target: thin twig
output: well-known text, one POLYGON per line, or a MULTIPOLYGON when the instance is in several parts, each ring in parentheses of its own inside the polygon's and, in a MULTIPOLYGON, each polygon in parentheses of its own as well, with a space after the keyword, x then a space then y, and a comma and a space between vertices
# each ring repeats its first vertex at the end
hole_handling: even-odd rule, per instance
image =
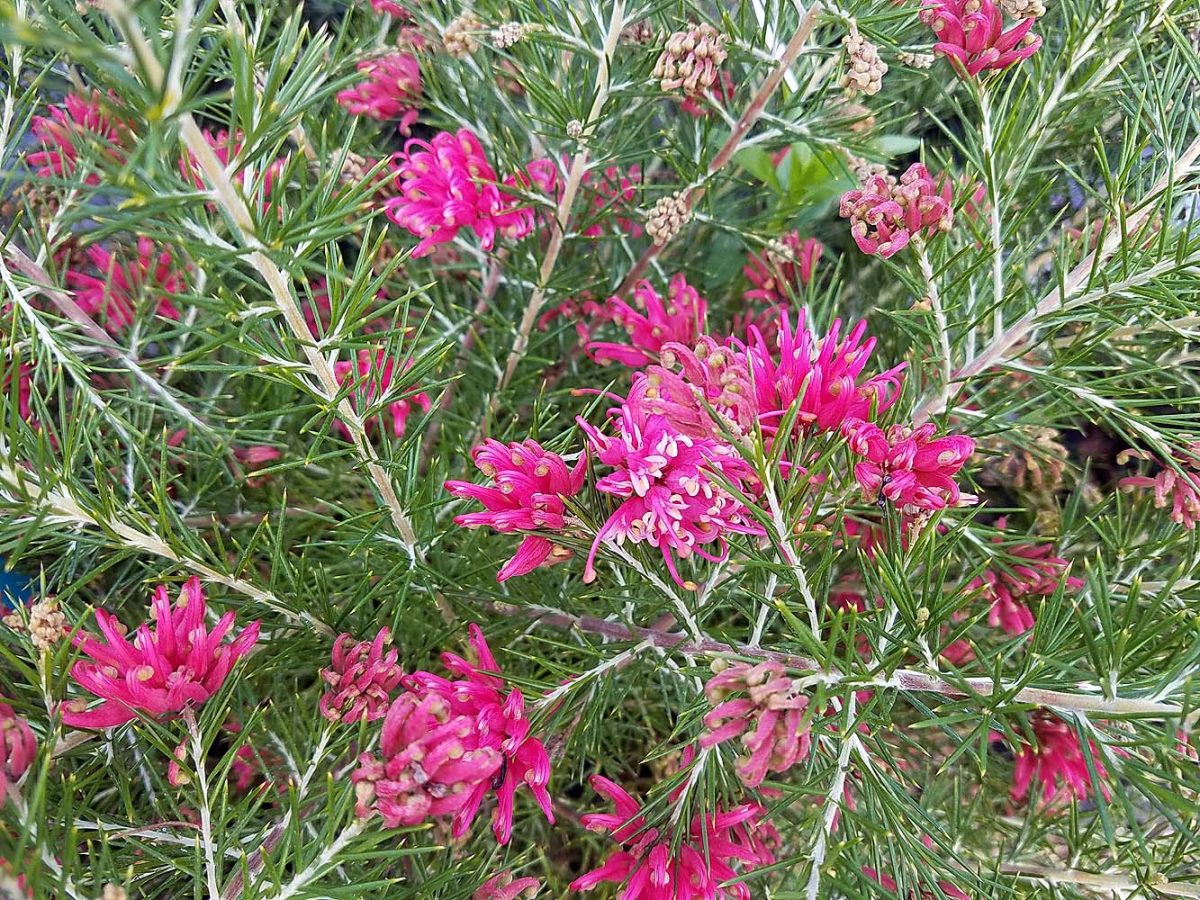
POLYGON ((1005 864, 1000 867, 1001 872, 1023 880, 1045 881, 1051 884, 1073 885, 1105 891, 1144 892, 1146 896, 1164 895, 1174 897, 1200 898, 1200 884, 1184 882, 1172 882, 1164 878, 1158 880, 1153 876, 1143 881, 1138 881, 1127 876, 1087 872, 1069 868, 1059 869, 1036 865, 1018 864, 1005 864))

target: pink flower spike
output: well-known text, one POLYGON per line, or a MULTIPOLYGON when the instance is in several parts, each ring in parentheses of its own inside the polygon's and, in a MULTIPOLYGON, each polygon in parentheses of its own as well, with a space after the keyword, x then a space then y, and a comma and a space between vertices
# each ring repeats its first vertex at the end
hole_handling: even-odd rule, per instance
MULTIPOLYGON (((351 394, 351 402, 360 413, 366 408, 375 405, 380 398, 391 391, 396 360, 384 357, 385 351, 381 348, 373 352, 366 348, 359 350, 356 362, 340 361, 334 364, 334 372, 342 386, 353 378, 355 387, 351 394)), ((405 432, 408 419, 415 407, 427 413, 433 405, 427 393, 419 392, 389 403, 386 408, 391 421, 390 433, 395 437, 402 437, 405 432)), ((368 416, 363 423, 370 431, 380 427, 379 416, 368 416)), ((334 425, 347 440, 352 440, 350 429, 339 420, 334 425)), ((411 368, 412 360, 406 360, 401 371, 411 368)))
POLYGON ((359 62, 355 68, 367 79, 338 93, 337 101, 352 114, 366 116, 382 121, 399 120, 398 130, 406 136, 418 118, 422 84, 418 60, 412 53, 396 52, 384 56, 359 62))
POLYGON ((398 650, 390 648, 391 634, 387 627, 382 627, 372 641, 356 641, 351 635, 343 633, 336 640, 333 648, 330 667, 321 669, 320 675, 329 687, 318 703, 320 712, 327 720, 353 724, 364 718, 368 721, 374 721, 386 716, 393 691, 397 688, 404 674, 397 662, 398 650))
POLYGON ((1040 48, 1043 39, 1030 33, 1036 18, 1025 18, 1005 32, 1001 7, 995 0, 925 0, 918 16, 936 33, 938 40, 933 49, 935 53, 946 58, 961 76, 974 77, 987 70, 1000 71, 1029 58, 1040 48))
POLYGON ((959 471, 974 451, 974 441, 969 437, 958 435, 935 437, 936 428, 931 422, 914 429, 895 424, 885 431, 872 423, 850 419, 843 428, 852 452, 866 459, 855 466, 855 476, 866 498, 873 502, 883 496, 906 512, 929 511, 972 503, 976 500, 973 495, 962 493, 951 476, 959 471))
POLYGON ((84 710, 84 701, 74 701, 63 706, 63 723, 74 728, 105 729, 134 720, 138 711, 159 719, 202 704, 220 689, 236 662, 248 653, 258 638, 259 621, 252 622, 229 643, 221 642, 234 626, 234 612, 225 613, 210 632, 205 622, 207 604, 200 580, 194 576, 186 582, 173 608, 165 585, 158 586, 152 604, 153 632, 147 622, 138 627, 130 643, 120 622, 103 609, 96 610, 96 620, 104 638, 81 631, 74 636, 73 644, 92 661, 80 660, 73 665, 70 673, 77 684, 103 700, 98 706, 84 710))
POLYGON ((8 704, 0 702, 0 809, 4 806, 8 792, 30 767, 36 755, 37 749, 37 741, 28 723, 14 712, 8 704))
MULTIPOLYGON (((1037 710, 1029 716, 1036 744, 1032 746, 1024 745, 1017 751, 1011 797, 1014 802, 1021 802, 1034 789, 1034 798, 1046 806, 1058 806, 1090 797, 1092 787, 1092 779, 1079 737, 1074 728, 1048 710, 1037 710)), ((1101 753, 1094 742, 1089 741, 1089 748, 1096 774, 1101 781, 1100 789, 1105 799, 1111 799, 1111 789, 1106 782, 1108 775, 1101 753)))
MULTIPOLYGON (((67 95, 62 106, 50 106, 48 116, 34 116, 30 129, 43 146, 42 150, 27 155, 26 160, 40 178, 58 177, 65 178, 72 176, 78 167, 80 155, 90 148, 98 157, 118 166, 125 162, 125 147, 131 135, 130 125, 106 109, 116 98, 110 94, 107 98, 97 90, 86 97, 71 93, 67 95)), ((96 172, 85 177, 85 183, 94 186, 102 181, 96 172)))
POLYGON ((75 299, 88 315, 97 317, 110 333, 119 333, 133 323, 138 308, 148 304, 157 315, 167 319, 178 320, 180 313, 171 300, 185 291, 185 271, 176 265, 169 249, 158 250, 148 237, 140 237, 137 242, 136 258, 122 262, 118 256, 97 245, 88 248, 87 257, 100 274, 95 276, 76 270, 66 272, 67 284, 75 290, 75 299))
POLYGON ((617 362, 633 368, 643 367, 655 360, 666 343, 676 342, 691 346, 705 330, 707 303, 687 282, 683 274, 676 274, 671 280, 666 304, 648 281, 642 280, 635 286, 632 306, 615 296, 608 299, 609 317, 627 331, 631 343, 592 342, 587 345, 586 352, 598 362, 617 362))
MULTIPOLYGON (((1123 490, 1150 489, 1153 493, 1153 505, 1160 509, 1170 507, 1169 519, 1189 530, 1194 530, 1200 518, 1200 440, 1188 444, 1184 451, 1175 454, 1175 468, 1162 462, 1159 472, 1152 477, 1144 475, 1129 476, 1121 479, 1118 484, 1123 490)), ((1118 462, 1123 463, 1130 457, 1154 458, 1140 451, 1126 451, 1118 456, 1118 462)))
MULTIPOLYGON (((1050 596, 1054 594, 1063 582, 1069 565, 1067 560, 1053 555, 1054 547, 1049 544, 1024 544, 1006 548, 1004 552, 1012 558, 1007 564, 988 571, 968 585, 969 590, 983 588, 983 596, 992 603, 987 622, 994 627, 998 625, 1009 635, 1021 635, 1031 630, 1034 624, 1034 617, 1024 599, 1050 596)), ((1081 579, 1067 576, 1064 581, 1067 587, 1077 591, 1084 584, 1081 579)), ((1001 517, 995 524, 1002 531, 1006 526, 1006 518, 1001 517)), ((993 541, 1000 542, 1002 537, 997 536, 993 541)))
POLYGON ((888 258, 905 248, 916 235, 931 237, 937 233, 949 231, 953 222, 953 189, 949 178, 935 180, 923 164, 915 163, 908 168, 898 181, 890 176, 874 175, 866 179, 859 188, 846 192, 841 198, 839 212, 841 217, 850 219, 852 236, 862 253, 888 258))
POLYGON ((516 900, 535 897, 542 887, 538 878, 528 877, 514 879, 510 870, 504 870, 487 881, 473 893, 472 900, 516 900))

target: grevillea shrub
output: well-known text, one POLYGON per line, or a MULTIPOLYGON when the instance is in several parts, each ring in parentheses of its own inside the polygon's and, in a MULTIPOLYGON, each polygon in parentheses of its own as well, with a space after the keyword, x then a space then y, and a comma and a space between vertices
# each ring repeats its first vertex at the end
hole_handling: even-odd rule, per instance
POLYGON ((0 896, 44 898, 621 898, 625 900, 804 898, 1200 897, 1200 375, 1200 13, 1194 0, 894 0, 652 3, 647 0, 306 1, 0 0, 0 561, 6 568, 0 626, 0 896))

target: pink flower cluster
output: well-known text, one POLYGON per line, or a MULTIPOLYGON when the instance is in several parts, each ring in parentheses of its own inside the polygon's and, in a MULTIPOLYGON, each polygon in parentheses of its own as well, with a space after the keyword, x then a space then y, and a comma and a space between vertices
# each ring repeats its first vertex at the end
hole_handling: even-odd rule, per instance
POLYGON ((422 86, 420 70, 417 58, 411 53, 396 52, 359 62, 355 68, 365 76, 365 80, 336 94, 338 103, 355 115, 367 116, 382 121, 399 120, 398 129, 406 136, 418 117, 422 86))
POLYGON ((179 310, 171 300, 185 291, 185 272, 178 267, 168 249, 158 250, 148 237, 140 237, 137 242, 136 257, 126 262, 98 245, 87 248, 88 258, 99 274, 94 275, 78 270, 69 270, 66 275, 67 284, 75 290, 75 299, 84 312, 99 319, 110 333, 119 333, 132 324, 139 307, 148 306, 159 316, 173 320, 179 319, 179 310))
POLYGON ((915 236, 923 234, 929 236, 949 230, 953 221, 953 191, 949 178, 936 182, 923 164, 915 163, 897 181, 890 176, 872 175, 859 188, 848 191, 841 198, 839 211, 842 218, 850 219, 852 236, 862 253, 888 258, 905 248, 915 236))
POLYGON ((753 832, 763 823, 764 809, 756 804, 746 803, 732 809, 695 816, 684 833, 672 836, 649 824, 638 801, 615 782, 598 775, 589 779, 594 790, 608 798, 614 805, 614 813, 585 814, 581 820, 588 830, 608 833, 620 847, 612 852, 602 865, 571 882, 572 891, 589 891, 604 883, 624 884, 620 896, 626 900, 750 900, 750 890, 744 883, 723 886, 738 875, 735 866, 746 872, 774 863, 775 856, 763 841, 754 839, 753 832))
MULTIPOLYGON (((40 178, 73 176, 79 165, 80 157, 89 151, 115 165, 123 164, 125 157, 125 148, 131 136, 131 125, 105 109, 115 97, 106 98, 98 91, 93 91, 88 97, 72 93, 66 96, 63 105, 49 107, 49 116, 34 116, 30 128, 44 148, 28 155, 27 161, 40 178)), ((94 186, 100 184, 99 174, 92 172, 85 179, 85 183, 94 186)))
POLYGON ((782 665, 776 662, 766 661, 753 666, 743 663, 729 665, 708 681, 704 690, 714 708, 704 716, 705 731, 700 740, 701 746, 708 747, 739 737, 748 754, 739 761, 737 775, 748 788, 757 788, 770 772, 782 773, 807 757, 811 747, 808 697, 800 693, 782 665))
POLYGON ((92 661, 78 660, 70 671, 77 684, 103 701, 89 710, 83 700, 65 704, 61 718, 66 725, 78 728, 105 729, 134 720, 139 712, 160 718, 203 703, 219 690, 236 662, 248 653, 258 638, 259 622, 253 622, 228 643, 222 643, 235 624, 235 612, 226 612, 210 631, 206 623, 207 603, 200 580, 194 576, 187 581, 173 607, 165 586, 159 585, 152 600, 153 632, 146 622, 137 627, 132 643, 126 639, 124 627, 110 613, 98 608, 95 614, 103 639, 86 632, 76 633, 72 643, 92 661))
POLYGON ((541 888, 540 882, 537 878, 527 877, 514 879, 511 871, 505 870, 491 878, 478 888, 472 895, 472 900, 518 900, 523 897, 530 898, 535 897, 541 888))
POLYGON ((410 19, 411 15, 408 9, 392 0, 371 0, 371 4, 374 11, 386 14, 399 19, 410 19))
POLYGON ((802 239, 797 231, 792 231, 773 241, 761 252, 750 255, 742 271, 753 287, 744 293, 745 299, 767 303, 773 306, 788 304, 794 294, 811 282, 816 265, 824 250, 823 244, 815 239, 802 239))
MULTIPOLYGON (((1069 566, 1067 560, 1053 555, 1054 549, 1052 545, 1023 544, 1005 549, 1005 553, 1013 559, 1001 568, 989 570, 968 585, 968 589, 982 589, 984 597, 992 603, 987 622, 994 627, 999 626, 1009 635, 1019 635, 1028 632, 1034 626, 1034 617, 1025 600, 1032 598, 1050 596, 1057 591, 1069 566)), ((1083 586, 1083 580, 1068 576, 1065 585, 1076 590, 1083 586)), ((1005 526, 1005 519, 999 519, 995 525, 1002 530, 1005 526)))
MULTIPOLYGON (((477 467, 495 486, 487 486, 459 481, 446 481, 445 488, 457 497, 476 500, 483 504, 486 511, 456 516, 455 523, 468 527, 488 526, 501 533, 562 531, 566 527, 564 499, 575 496, 583 486, 587 458, 582 454, 573 468, 569 468, 559 455, 545 451, 536 441, 531 440, 505 445, 492 439, 474 449, 472 455, 477 467)), ((515 554, 497 573, 498 581, 525 574, 540 566, 550 565, 568 559, 571 552, 543 534, 527 534, 515 554)))
POLYGON ((974 452, 974 439, 960 435, 936 436, 936 427, 929 422, 914 429, 901 425, 893 425, 885 430, 871 422, 852 420, 845 424, 850 450, 864 459, 855 465, 855 476, 866 497, 872 500, 886 498, 906 512, 915 513, 971 504, 975 501, 974 495, 962 493, 953 478, 974 452))
MULTIPOLYGON (((1189 530, 1194 530, 1200 518, 1200 440, 1187 445, 1185 452, 1177 453, 1172 465, 1163 463, 1159 472, 1153 476, 1139 475, 1122 478, 1118 484, 1124 490, 1147 489, 1153 490, 1153 500, 1155 508, 1165 508, 1170 505, 1170 519, 1189 530)), ((1123 463, 1131 457, 1153 458, 1141 451, 1125 451, 1118 455, 1118 462, 1123 463)))
MULTIPOLYGON (((383 348, 373 351, 364 348, 359 351, 355 362, 342 360, 334 363, 334 372, 341 385, 354 384, 350 399, 353 406, 361 415, 388 393, 391 388, 397 360, 385 357, 383 348)), ((428 413, 433 403, 426 393, 418 392, 387 403, 387 412, 391 422, 390 430, 393 436, 400 437, 405 433, 408 418, 416 407, 428 413)), ((340 420, 335 423, 338 430, 347 440, 353 439, 350 430, 346 424, 340 420)), ((368 415, 363 422, 369 430, 379 426, 379 417, 368 415)), ((411 368, 412 360, 406 360, 401 371, 411 368)), ((404 393, 412 391, 410 386, 404 393)))
POLYGON ((1042 38, 1029 33, 1036 20, 1031 16, 1005 31, 1001 5, 993 0, 925 0, 919 17, 936 33, 938 39, 933 52, 946 58, 961 75, 974 77, 987 70, 1002 70, 1031 57, 1042 45, 1042 38))
MULTIPOLYGON (((1083 800, 1090 796, 1092 789, 1092 779, 1082 745, 1076 730, 1060 718, 1047 710, 1037 710, 1030 717, 1035 742, 1032 746, 1024 745, 1017 751, 1011 795, 1014 802, 1021 802, 1034 788, 1034 796, 1040 793, 1040 801, 1046 805, 1057 805, 1073 800, 1083 800)), ((1102 756, 1094 742, 1089 741, 1089 750, 1097 777, 1102 782, 1109 777, 1102 756)), ((1111 799, 1111 791, 1106 783, 1100 783, 1100 790, 1106 799, 1111 799)))
POLYGON ((593 341, 586 345, 587 354, 599 362, 615 362, 635 368, 646 366, 656 359, 665 344, 675 342, 691 346, 706 329, 707 302, 686 280, 682 274, 676 274, 669 284, 669 296, 666 302, 648 281, 639 281, 634 289, 632 305, 615 296, 608 299, 606 318, 623 327, 629 335, 629 344, 593 341))
MULTIPOLYGON (((429 254, 436 245, 452 241, 461 228, 470 228, 479 236, 484 250, 491 250, 498 234, 515 240, 530 234, 534 224, 533 212, 520 206, 517 198, 504 190, 477 137, 467 129, 455 133, 441 132, 428 141, 410 140, 398 160, 399 196, 389 199, 385 205, 388 218, 421 239, 412 255, 420 257, 429 254)), ((516 187, 516 180, 509 179, 510 187, 516 187)))
POLYGON ((387 627, 382 627, 372 641, 356 641, 352 635, 343 633, 336 640, 333 648, 330 667, 321 669, 320 675, 329 687, 319 702, 319 710, 326 719, 352 724, 364 718, 368 721, 378 720, 387 714, 392 693, 399 685, 404 674, 398 663, 398 650, 390 647, 391 633, 387 627))
POLYGON ((8 792, 13 784, 19 780, 29 768, 35 758, 37 750, 37 741, 28 723, 14 712, 8 704, 0 702, 0 809, 4 806, 8 792))

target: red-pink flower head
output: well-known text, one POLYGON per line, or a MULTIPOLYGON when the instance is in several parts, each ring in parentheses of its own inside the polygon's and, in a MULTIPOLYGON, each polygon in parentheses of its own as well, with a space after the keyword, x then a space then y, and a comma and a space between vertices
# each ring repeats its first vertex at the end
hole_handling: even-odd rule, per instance
MULTIPOLYGON (((559 455, 544 450, 536 441, 530 440, 506 445, 490 439, 473 450, 472 455, 478 470, 493 482, 494 486, 478 485, 470 482, 448 481, 444 487, 457 497, 476 500, 484 505, 485 511, 456 516, 455 523, 468 527, 488 526, 501 533, 560 531, 566 527, 564 498, 574 497, 583 487, 586 467, 586 454, 581 454, 574 467, 569 468, 559 455)), ((557 563, 569 557, 571 553, 543 534, 527 534, 514 556, 496 573, 498 581, 525 574, 537 567, 557 563)))
MULTIPOLYGON (((345 385, 353 379, 354 387, 350 399, 356 410, 362 411, 374 405, 388 392, 392 384, 396 363, 395 359, 385 357, 385 351, 381 348, 373 352, 366 348, 359 350, 355 363, 342 360, 334 364, 334 372, 340 384, 345 385)), ((416 407, 428 413, 432 405, 431 399, 425 392, 417 392, 387 404, 387 414, 391 421, 390 430, 393 436, 400 437, 404 434, 409 416, 416 407)), ((369 430, 379 426, 379 416, 368 416, 364 424, 369 430)), ((349 428, 339 420, 335 424, 339 432, 349 440, 351 436, 349 428)), ((412 365, 412 360, 406 360, 400 371, 407 371, 412 365)))
MULTIPOLYGON (((1034 617, 1024 599, 1049 596, 1057 591, 1069 566, 1068 561, 1054 555, 1054 545, 1023 544, 1005 549, 1005 553, 1012 558, 1001 568, 989 570, 968 585, 968 589, 983 589, 984 597, 992 603, 987 622, 994 627, 998 625, 1009 635, 1022 635, 1034 627, 1034 617)), ((1069 588, 1077 590, 1083 586, 1083 580, 1068 576, 1065 583, 1069 588)), ((995 525, 1002 530, 1007 522, 1002 517, 995 525)))
POLYGON ((534 216, 517 205, 517 200, 500 189, 499 180, 476 136, 467 129, 455 133, 441 132, 428 141, 410 140, 399 158, 400 195, 386 201, 386 212, 391 220, 421 239, 413 254, 418 257, 430 254, 436 245, 452 241, 461 228, 471 228, 480 238, 484 250, 492 250, 497 233, 517 240, 532 231, 534 216))
POLYGON ((396 52, 359 62, 355 68, 365 76, 365 80, 337 94, 337 101, 352 114, 366 116, 382 121, 399 120, 398 130, 406 136, 418 117, 422 86, 421 74, 416 56, 410 53, 396 52))
POLYGON ((29 768, 35 758, 37 750, 37 741, 28 723, 22 718, 7 704, 0 702, 0 809, 4 806, 7 794, 13 784, 19 780, 29 768))
POLYGON ((850 419, 865 419, 889 409, 898 398, 904 363, 860 381, 876 342, 874 338, 864 339, 866 322, 857 323, 843 338, 840 333, 841 319, 835 320, 830 331, 824 338, 818 339, 807 329, 804 313, 800 312, 794 331, 787 315, 781 316, 777 341, 773 343, 754 329, 747 351, 753 375, 759 421, 765 435, 774 435, 782 421, 794 406, 798 406, 794 429, 823 432, 838 430, 850 419))
MULTIPOLYGON (((73 93, 66 96, 63 105, 49 107, 49 116, 34 116, 31 125, 32 134, 44 145, 42 150, 27 155, 27 163, 36 170, 37 177, 71 177, 78 167, 80 155, 88 152, 115 165, 121 165, 125 159, 125 146, 130 138, 131 130, 127 122, 113 115, 105 108, 112 98, 107 99, 98 91, 93 91, 90 96, 84 97, 73 93)), ((94 186, 100 184, 100 175, 91 172, 84 182, 94 186)))
POLYGON ((709 438, 723 442, 726 431, 739 435, 750 435, 753 431, 757 410, 746 354, 735 341, 729 340, 723 344, 706 335, 700 337, 694 347, 672 342, 665 345, 660 352, 661 365, 651 365, 643 373, 636 373, 626 403, 646 413, 664 416, 673 428, 693 438, 709 438))
POLYGON ((750 890, 744 883, 723 886, 738 875, 735 865, 744 873, 775 861, 766 846, 745 841, 746 835, 762 822, 765 810, 757 804, 743 804, 732 809, 694 817, 686 832, 673 838, 648 825, 639 802, 613 781, 598 775, 589 779, 594 790, 608 798, 614 805, 614 814, 584 814, 581 821, 589 831, 608 833, 619 846, 601 866, 574 880, 569 887, 571 891, 589 891, 604 883, 622 884, 621 900, 750 900, 750 890))
POLYGON ((526 714, 523 693, 515 688, 505 693, 506 684, 499 674, 499 667, 478 625, 472 624, 469 630, 473 662, 450 652, 442 655, 443 666, 460 678, 452 680, 420 670, 404 679, 405 687, 422 697, 438 697, 448 705, 453 715, 471 721, 479 747, 492 750, 502 762, 496 777, 475 784, 456 814, 452 833, 456 838, 466 834, 489 790, 494 790, 497 804, 493 817, 493 832, 500 845, 508 844, 512 833, 515 791, 522 785, 529 787, 538 805, 551 825, 555 822, 548 787, 551 761, 542 742, 530 735, 531 726, 526 714))
MULTIPOLYGON (((1035 741, 1033 746, 1022 745, 1016 754, 1014 774, 1011 796, 1014 802, 1021 802, 1029 793, 1032 785, 1035 799, 1040 792, 1040 803, 1047 805, 1058 805, 1075 800, 1084 800, 1091 795, 1092 782, 1086 758, 1079 737, 1074 728, 1057 716, 1046 710, 1037 710, 1029 716, 1035 741)), ((1089 741, 1089 748, 1102 793, 1106 799, 1111 798, 1111 789, 1104 781, 1109 776, 1095 742, 1089 741)))
POLYGON ((762 252, 750 254, 742 271, 753 287, 744 294, 747 300, 764 302, 773 305, 788 304, 792 296, 810 283, 817 263, 825 247, 816 239, 801 239, 798 231, 793 231, 769 242, 762 252))
POLYGON ((391 634, 387 627, 382 627, 372 641, 357 641, 349 634, 339 634, 332 651, 330 667, 321 669, 320 674, 329 687, 319 701, 319 710, 326 719, 352 725, 364 718, 370 722, 386 716, 392 693, 400 683, 404 673, 398 662, 398 651, 390 646, 391 634))
POLYGON ((807 757, 811 747, 809 724, 806 718, 809 702, 780 663, 767 661, 754 666, 744 663, 730 665, 708 681, 705 690, 713 709, 704 716, 705 733, 700 738, 701 746, 708 747, 739 737, 748 753, 739 762, 736 773, 748 788, 757 788, 770 772, 782 773, 807 757))
POLYGON ((478 888, 472 895, 472 900, 516 900, 535 897, 542 887, 538 878, 528 877, 514 879, 510 870, 505 870, 491 878, 478 888))
POLYGON ((666 303, 647 280, 639 281, 635 287, 632 305, 615 296, 607 302, 613 320, 628 332, 631 344, 605 342, 590 342, 586 349, 591 357, 600 362, 617 362, 637 369, 655 360, 666 342, 677 342, 691 346, 705 330, 707 303, 680 273, 671 279, 666 303))
POLYGON ((933 51, 947 59, 959 74, 974 77, 987 70, 1002 70, 1032 56, 1042 44, 1042 38, 1029 32, 1036 20, 1032 17, 1023 19, 1005 32, 1001 6, 993 0, 925 0, 919 17, 938 35, 933 51))
POLYGON ((117 333, 128 327, 134 320, 136 312, 142 306, 150 306, 157 315, 173 320, 179 319, 179 311, 171 300, 185 290, 184 272, 176 264, 170 251, 165 248, 158 250, 149 238, 141 237, 137 241, 136 257, 125 261, 97 245, 88 248, 87 256, 100 275, 92 275, 76 270, 67 271, 67 284, 75 290, 75 299, 86 314, 98 318, 109 332, 117 333))
POLYGON ((588 436, 599 461, 615 470, 596 481, 596 490, 619 498, 619 505, 595 535, 584 572, 585 582, 595 579, 594 559, 602 543, 622 544, 627 540, 658 548, 674 581, 686 589, 695 589, 695 583, 681 579, 676 562, 694 554, 717 563, 728 557, 727 536, 732 533, 761 534, 761 529, 739 501, 708 475, 715 472, 749 493, 754 471, 731 446, 711 438, 690 436, 675 429, 664 415, 652 414, 627 402, 611 415, 614 436, 605 435, 582 419, 577 420, 588 436))
POLYGON ((476 727, 468 716, 454 714, 446 699, 434 693, 423 697, 404 692, 391 704, 382 727, 379 752, 360 755, 358 769, 350 776, 356 791, 358 816, 367 817, 377 812, 388 828, 417 825, 429 818, 458 815, 479 789, 485 790, 503 763, 502 755, 490 747, 482 746, 476 727))
POLYGON ((382 13, 404 20, 410 19, 411 15, 408 9, 392 0, 371 0, 371 4, 374 11, 382 13))
POLYGON ((885 430, 870 422, 852 420, 847 422, 844 429, 851 451, 865 459, 855 465, 855 476, 865 495, 873 501, 883 497, 907 512, 936 510, 975 502, 974 496, 960 491, 952 476, 960 470, 974 451, 974 439, 960 435, 935 436, 936 428, 931 422, 913 429, 902 425, 894 425, 885 430))
POLYGON ((225 613, 210 632, 206 624, 207 603, 200 580, 194 576, 186 582, 173 608, 165 585, 158 586, 152 602, 153 632, 147 622, 139 625, 131 643, 116 618, 101 608, 94 613, 103 639, 86 632, 77 632, 72 643, 92 661, 79 660, 70 671, 77 684, 103 701, 92 709, 80 709, 81 700, 63 706, 63 722, 70 727, 103 729, 133 721, 139 711, 154 717, 164 717, 201 704, 220 689, 236 662, 248 653, 258 638, 259 622, 253 621, 230 642, 222 643, 235 624, 234 611, 225 613))
MULTIPOLYGON (((1200 518, 1200 441, 1188 443, 1185 451, 1175 455, 1176 468, 1163 463, 1159 472, 1152 477, 1143 475, 1129 476, 1121 479, 1118 484, 1123 490, 1148 489, 1153 491, 1153 501, 1156 508, 1171 508, 1170 519, 1188 530, 1194 530, 1200 518)), ((1141 451, 1123 451, 1118 457, 1118 462, 1124 463, 1130 457, 1153 458, 1141 451)))
POLYGON ((841 198, 839 210, 841 217, 850 219, 852 236, 862 253, 888 258, 906 247, 915 235, 929 236, 949 230, 953 222, 953 187, 948 179, 935 180, 921 163, 915 163, 908 168, 898 181, 883 175, 870 176, 859 188, 846 192, 841 198))

